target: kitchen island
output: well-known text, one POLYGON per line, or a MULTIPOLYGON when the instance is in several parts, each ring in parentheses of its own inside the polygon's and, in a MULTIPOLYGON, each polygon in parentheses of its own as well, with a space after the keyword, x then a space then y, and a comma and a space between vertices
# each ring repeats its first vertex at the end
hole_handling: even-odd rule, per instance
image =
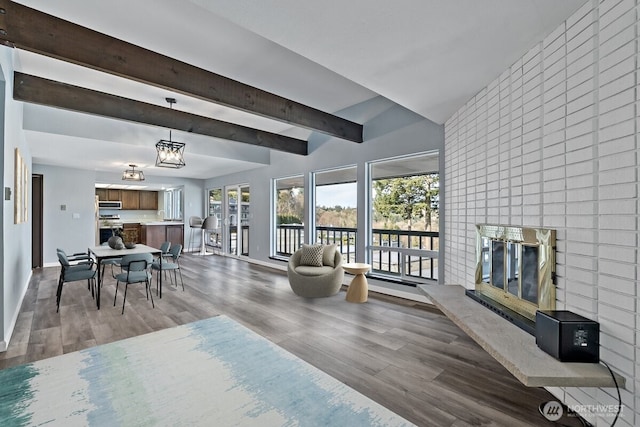
POLYGON ((154 221, 152 222, 141 223, 140 232, 140 237, 141 243, 154 248, 159 248, 163 242, 167 241, 171 242, 171 245, 179 244, 184 245, 184 223, 179 221, 154 221))

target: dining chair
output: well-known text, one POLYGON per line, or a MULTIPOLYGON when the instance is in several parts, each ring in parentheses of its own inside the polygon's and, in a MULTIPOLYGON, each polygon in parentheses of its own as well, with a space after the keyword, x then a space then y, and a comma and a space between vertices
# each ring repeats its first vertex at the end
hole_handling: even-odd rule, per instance
POLYGON ((122 258, 118 258, 114 259, 108 259, 102 260, 101 265, 102 267, 100 280, 101 286, 104 284, 104 277, 106 266, 109 265, 111 269, 111 274, 114 279, 116 278, 113 267, 116 266, 120 266, 120 265, 122 258))
POLYGON ((166 257, 170 255, 170 253, 169 251, 171 247, 171 242, 169 241, 164 241, 159 248, 161 252, 161 256, 166 257))
POLYGON ((85 252, 79 252, 71 254, 67 254, 63 249, 59 248, 56 249, 57 252, 61 252, 66 256, 68 261, 71 263, 71 262, 80 261, 86 261, 93 258, 87 253, 85 252))
POLYGON ((61 273, 59 277, 58 285, 56 293, 56 312, 59 312, 62 290, 64 283, 72 282, 76 281, 87 280, 88 286, 92 293, 92 297, 95 297, 95 282, 97 270, 93 268, 94 264, 93 260, 91 258, 87 261, 74 265, 70 264, 69 260, 64 251, 58 250, 57 254, 61 268, 61 273))
MULTIPOLYGON (((77 253, 71 256, 67 255, 65 251, 61 248, 57 248, 56 252, 58 255, 59 260, 61 254, 66 263, 66 267, 68 271, 78 268, 79 269, 86 269, 93 265, 94 261, 92 257, 87 254, 83 253, 77 253)), ((88 289, 91 290, 89 283, 88 285, 88 289)), ((62 269, 61 271, 60 277, 62 277, 62 269)))
MULTIPOLYGON (((153 255, 149 253, 144 253, 140 254, 133 254, 123 256, 120 263, 123 271, 115 276, 117 283, 114 298, 114 307, 116 303, 118 288, 120 282, 125 283, 125 289, 123 302, 122 315, 124 312, 128 285, 136 283, 145 283, 147 299, 149 299, 151 278, 151 272, 150 268, 153 262, 153 255)), ((152 294, 151 297, 152 307, 155 308, 152 294)))
MULTIPOLYGON (((158 271, 157 276, 156 274, 157 290, 159 286, 159 276, 162 272, 173 271, 174 275, 175 286, 177 286, 177 272, 179 272, 181 280, 182 287, 184 292, 184 284, 183 279, 180 268, 179 259, 181 255, 182 247, 181 243, 171 246, 170 253, 168 256, 168 260, 161 263, 157 262, 157 261, 152 264, 152 269, 158 271), (172 261, 167 261, 170 259, 172 261)), ((169 274, 170 279, 172 274, 169 274)))
MULTIPOLYGON (((111 269, 111 274, 114 279, 115 279, 115 275, 113 267, 116 266, 120 266, 121 260, 123 258, 119 257, 121 258, 116 258, 106 259, 102 260, 100 264, 101 264, 102 267, 100 280, 101 288, 104 283, 104 277, 106 266, 109 265, 111 269)), ((109 244, 106 242, 102 244, 102 246, 106 246, 109 244)))

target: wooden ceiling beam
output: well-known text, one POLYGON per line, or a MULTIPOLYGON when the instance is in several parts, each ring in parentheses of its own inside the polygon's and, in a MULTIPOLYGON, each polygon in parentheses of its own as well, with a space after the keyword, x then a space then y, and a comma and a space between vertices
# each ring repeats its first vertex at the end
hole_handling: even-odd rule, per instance
POLYGON ((135 122, 152 125, 254 145, 300 155, 308 155, 308 145, 307 141, 276 134, 189 113, 76 86, 23 73, 14 72, 14 100, 38 104, 135 122))
POLYGON ((0 41, 6 45, 16 47, 169 90, 316 131, 336 137, 360 143, 363 139, 363 126, 359 124, 259 89, 163 55, 8 0, 0 0, 0 41))

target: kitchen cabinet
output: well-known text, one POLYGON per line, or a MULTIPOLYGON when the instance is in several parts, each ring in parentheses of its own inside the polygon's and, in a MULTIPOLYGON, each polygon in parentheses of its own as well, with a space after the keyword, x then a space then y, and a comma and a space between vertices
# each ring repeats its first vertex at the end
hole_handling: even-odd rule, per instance
POLYGON ((95 193, 98 197, 99 201, 122 201, 122 210, 149 210, 158 211, 158 192, 154 191, 140 190, 116 190, 100 188, 96 188, 95 193))
POLYGON ((139 191, 133 190, 121 190, 121 194, 122 208, 124 210, 136 210, 140 209, 139 196, 139 191))
POLYGON ((139 210, 158 210, 158 193, 155 191, 139 191, 139 210))
POLYGON ((160 246, 163 242, 168 241, 173 245, 176 244, 184 244, 184 224, 171 224, 167 225, 160 223, 155 223, 153 224, 145 224, 141 226, 141 243, 156 248, 160 248, 160 246))
POLYGON ((99 201, 108 201, 108 194, 107 189, 103 188, 97 188, 95 191, 95 193, 98 197, 99 201))
POLYGON ((128 242, 141 243, 140 228, 140 223, 123 223, 123 229, 122 233, 124 242, 128 242))
POLYGON ((183 235, 184 229, 184 225, 166 225, 166 240, 171 242, 171 245, 178 244, 183 244, 184 240, 183 235))
POLYGON ((121 190, 115 189, 107 189, 107 201, 120 201, 121 199, 121 190))
POLYGON ((166 240, 166 226, 156 225, 141 225, 141 243, 154 248, 160 248, 161 244, 166 240))

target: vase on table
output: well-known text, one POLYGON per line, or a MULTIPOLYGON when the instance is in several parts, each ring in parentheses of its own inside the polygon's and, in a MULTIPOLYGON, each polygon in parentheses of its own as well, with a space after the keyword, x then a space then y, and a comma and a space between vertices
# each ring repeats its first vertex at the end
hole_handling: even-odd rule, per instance
POLYGON ((122 236, 122 231, 118 228, 114 228, 112 231, 113 235, 109 238, 107 242, 109 246, 113 249, 124 249, 125 247, 122 236))

